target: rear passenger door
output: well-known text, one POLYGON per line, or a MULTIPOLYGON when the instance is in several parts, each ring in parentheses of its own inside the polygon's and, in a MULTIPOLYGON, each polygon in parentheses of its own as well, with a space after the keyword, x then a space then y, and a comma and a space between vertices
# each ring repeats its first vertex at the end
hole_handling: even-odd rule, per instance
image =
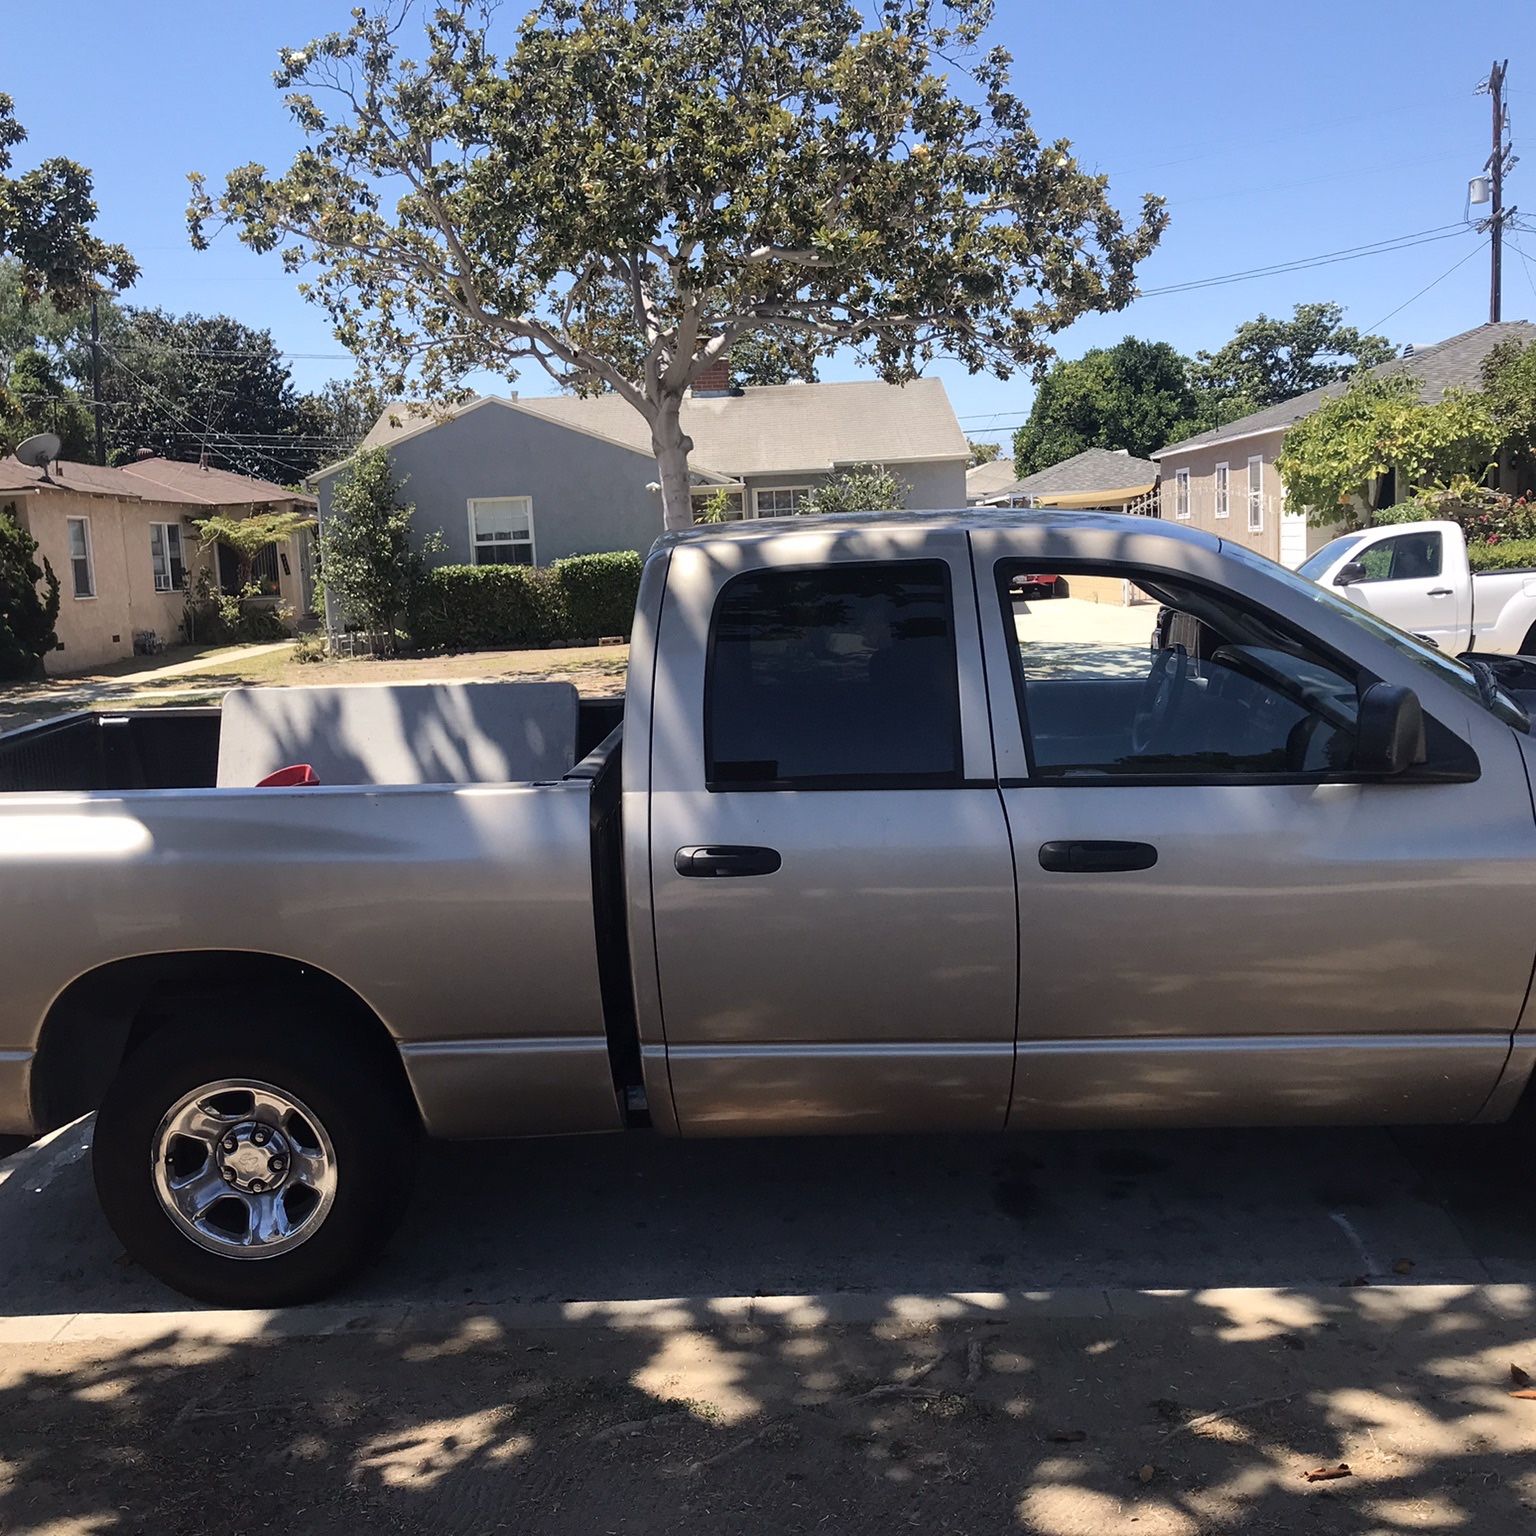
POLYGON ((1001 1128, 1006 1114, 1013 1055, 1017 933, 1011 853, 992 761, 973 592, 963 532, 827 533, 682 543, 672 552, 658 638, 652 742, 650 862, 655 942, 667 1062, 678 1125, 686 1135, 1001 1128))

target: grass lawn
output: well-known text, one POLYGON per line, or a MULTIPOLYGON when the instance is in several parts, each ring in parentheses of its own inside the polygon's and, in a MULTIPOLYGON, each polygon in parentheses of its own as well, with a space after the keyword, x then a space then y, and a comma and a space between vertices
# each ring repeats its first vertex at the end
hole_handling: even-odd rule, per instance
POLYGON ((228 689, 240 686, 325 686, 438 681, 567 680, 589 697, 622 693, 628 656, 628 645, 594 647, 491 651, 386 660, 367 658, 298 662, 291 647, 277 650, 242 647, 204 651, 182 648, 81 674, 0 690, 0 731, 79 709, 114 709, 216 703, 228 689), (177 668, 169 676, 154 675, 165 667, 177 668))

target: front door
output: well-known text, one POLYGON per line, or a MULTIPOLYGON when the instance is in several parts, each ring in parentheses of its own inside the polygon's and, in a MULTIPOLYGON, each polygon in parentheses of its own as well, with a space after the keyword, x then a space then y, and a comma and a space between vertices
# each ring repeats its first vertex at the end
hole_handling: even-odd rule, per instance
MULTIPOLYGON (((1470 1119, 1499 1078, 1528 983, 1536 918, 1525 916, 1536 879, 1536 832, 1521 805, 1513 734, 1491 718, 1478 782, 1350 782, 1359 677, 1226 589, 1116 565, 1165 608, 1152 649, 1109 610, 1088 609, 1037 634, 1033 612, 1009 603, 1009 560, 979 562, 1000 768, 1018 870, 1021 944, 1019 1054, 1010 1125, 1391 1122, 1470 1119)), ((1449 716, 1465 730, 1470 704, 1449 716)))
POLYGON ((1017 938, 1011 853, 992 761, 969 564, 963 532, 920 530, 880 536, 779 535, 771 540, 681 545, 671 555, 657 645, 650 806, 650 865, 656 954, 667 1064, 678 1127, 685 1135, 1002 1128, 1012 1072, 1017 938))

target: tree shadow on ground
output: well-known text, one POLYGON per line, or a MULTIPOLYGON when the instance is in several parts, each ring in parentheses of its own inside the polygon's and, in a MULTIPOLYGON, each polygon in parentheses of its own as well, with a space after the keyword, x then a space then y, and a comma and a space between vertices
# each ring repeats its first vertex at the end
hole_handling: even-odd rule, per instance
POLYGON ((599 1307, 582 1327, 519 1332, 472 1308, 442 1329, 287 1338, 279 1317, 248 1338, 215 1343, 170 1333, 144 1346, 11 1351, 0 1367, 0 1521, 5 1532, 189 1530, 606 1532, 1027 1531, 1049 1536, 1117 1532, 1529 1530, 1536 1493, 1536 1404, 1508 1396, 1511 1359, 1533 1367, 1529 1292, 1494 1311, 1486 1291, 1406 1289, 1143 1296, 1106 1315, 1074 1317, 1045 1301, 1002 1323, 958 1303, 952 1322, 911 1321, 910 1303, 892 1297, 875 1326, 721 1318, 705 1302, 667 1308, 657 1327, 633 1327, 599 1307), (1343 1463, 1350 1477, 1309 1484, 1307 1470, 1343 1463))

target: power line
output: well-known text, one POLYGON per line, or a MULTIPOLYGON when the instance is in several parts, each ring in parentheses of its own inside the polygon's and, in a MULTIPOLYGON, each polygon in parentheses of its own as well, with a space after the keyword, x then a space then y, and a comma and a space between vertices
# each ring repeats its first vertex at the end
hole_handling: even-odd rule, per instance
POLYGON ((1141 290, 1138 298, 1208 288, 1358 259, 1368 256, 1386 254, 1441 240, 1451 239, 1470 232, 1459 222, 1453 225, 1440 226, 1413 234, 1256 268, 1141 290))
POLYGON ((1376 332, 1378 328, 1410 305, 1483 250, 1490 243, 1485 239, 1438 276, 1379 320, 1366 328, 1367 334, 1376 332))

